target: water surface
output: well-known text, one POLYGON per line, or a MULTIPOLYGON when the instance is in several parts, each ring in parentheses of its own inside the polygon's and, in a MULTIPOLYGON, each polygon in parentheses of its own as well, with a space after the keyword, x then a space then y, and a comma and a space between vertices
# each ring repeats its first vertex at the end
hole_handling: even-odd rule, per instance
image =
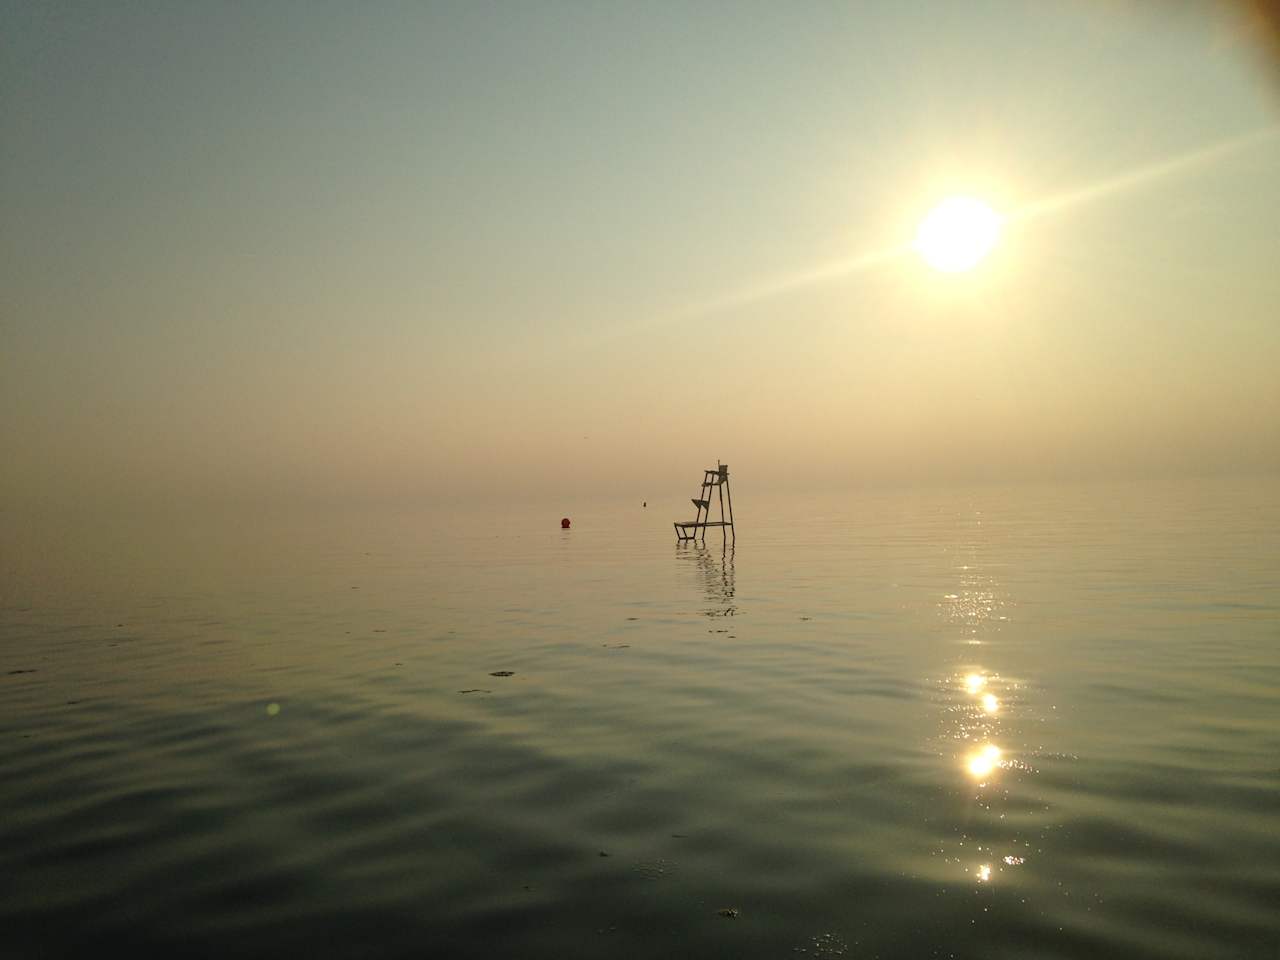
POLYGON ((1280 939, 1280 486, 1273 480, 853 493, 829 498, 755 498, 737 481, 738 543, 677 546, 670 526, 688 502, 583 503, 562 532, 563 504, 498 510, 336 511, 75 520, 6 514, 0 613, 0 908, 8 956, 52 956, 122 946, 192 955, 395 955, 561 957, 1275 957, 1280 939))

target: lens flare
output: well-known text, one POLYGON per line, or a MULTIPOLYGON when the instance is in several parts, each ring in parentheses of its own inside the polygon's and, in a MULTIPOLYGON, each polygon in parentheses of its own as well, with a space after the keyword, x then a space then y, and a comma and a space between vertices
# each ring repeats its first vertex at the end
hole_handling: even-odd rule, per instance
POLYGON ((976 694, 985 687, 987 681, 985 677, 979 674, 969 674, 964 679, 966 691, 971 694, 976 694))
POLYGON ((999 709, 1000 705, 999 701, 995 695, 988 693, 983 696, 982 701, 982 706, 985 711, 990 714, 996 713, 999 709))

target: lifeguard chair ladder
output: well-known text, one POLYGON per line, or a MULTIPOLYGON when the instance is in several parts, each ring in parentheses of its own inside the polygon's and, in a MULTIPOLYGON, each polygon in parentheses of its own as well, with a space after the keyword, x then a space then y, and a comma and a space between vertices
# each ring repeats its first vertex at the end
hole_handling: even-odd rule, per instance
POLYGON ((704 543, 707 527, 722 527, 722 535, 727 535, 726 530, 732 533, 734 542, 736 543, 736 532, 734 526, 728 467, 718 462, 717 468, 705 470, 700 497, 691 499, 696 509, 696 515, 693 521, 676 521, 673 525, 679 541, 694 541, 700 538, 704 543), (718 493, 720 521, 710 521, 711 496, 713 488, 718 493), (728 503, 728 511, 726 515, 726 498, 728 503))

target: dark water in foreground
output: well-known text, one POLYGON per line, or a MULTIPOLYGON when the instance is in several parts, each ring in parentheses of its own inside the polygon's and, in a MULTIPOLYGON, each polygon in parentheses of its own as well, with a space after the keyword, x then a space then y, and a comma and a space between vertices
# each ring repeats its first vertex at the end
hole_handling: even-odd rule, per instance
POLYGON ((735 492, 741 531, 736 550, 675 546, 669 524, 688 503, 580 507, 571 532, 558 530, 559 509, 514 511, 490 520, 439 516, 260 518, 56 530, 10 515, 5 521, 0 617, 0 916, 6 957, 74 955, 124 945, 187 956, 714 957, 1277 957, 1280 937, 1280 487, 1274 481, 855 495, 836 502, 752 501, 745 487, 735 492))

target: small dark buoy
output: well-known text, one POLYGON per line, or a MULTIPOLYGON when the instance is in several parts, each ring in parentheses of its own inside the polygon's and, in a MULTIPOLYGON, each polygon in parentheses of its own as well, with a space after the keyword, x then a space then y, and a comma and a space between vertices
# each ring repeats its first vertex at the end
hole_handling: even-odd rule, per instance
POLYGON ((571 524, 570 518, 565 517, 561 519, 560 524, 563 529, 569 529, 571 524))
POLYGON ((642 503, 642 507, 647 508, 647 501, 645 501, 642 503))

